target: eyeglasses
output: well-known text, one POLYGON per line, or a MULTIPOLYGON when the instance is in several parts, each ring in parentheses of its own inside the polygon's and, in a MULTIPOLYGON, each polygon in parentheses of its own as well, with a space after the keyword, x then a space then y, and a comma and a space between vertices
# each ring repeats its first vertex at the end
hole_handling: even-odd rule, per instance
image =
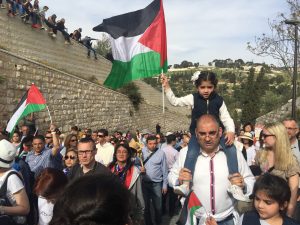
POLYGON ((52 138, 52 136, 50 137, 51 136, 47 136, 44 138, 48 139, 52 138))
POLYGON ((70 158, 72 160, 76 159, 76 157, 74 156, 66 156, 64 157, 66 161, 67 160, 70 158))
POLYGON ((262 133, 261 135, 262 139, 266 139, 267 137, 274 136, 275 138, 275 135, 271 134, 266 134, 262 133))
POLYGON ((299 128, 286 127, 287 130, 295 130, 299 128))
POLYGON ((79 150, 78 153, 78 155, 88 154, 87 155, 91 154, 94 150, 79 150))
POLYGON ((205 132, 198 132, 199 136, 202 138, 211 137, 209 138, 213 138, 219 133, 216 131, 211 131, 207 133, 205 132))
POLYGON ((70 142, 76 142, 78 140, 74 139, 71 139, 70 142))
POLYGON ((105 136, 103 135, 98 135, 98 137, 102 137, 101 138, 105 136))

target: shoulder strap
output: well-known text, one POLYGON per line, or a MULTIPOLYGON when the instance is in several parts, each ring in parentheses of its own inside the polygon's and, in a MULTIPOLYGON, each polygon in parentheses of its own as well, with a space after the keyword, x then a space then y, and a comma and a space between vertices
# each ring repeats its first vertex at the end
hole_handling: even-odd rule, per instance
POLYGON ((149 155, 147 159, 143 161, 144 166, 149 160, 158 150, 157 148, 154 152, 149 155))
POLYGON ((6 195, 7 189, 7 181, 9 177, 9 176, 14 174, 18 176, 23 183, 23 180, 19 173, 15 171, 10 171, 6 176, 6 177, 1 187, 0 192, 0 197, 2 197, 6 195))

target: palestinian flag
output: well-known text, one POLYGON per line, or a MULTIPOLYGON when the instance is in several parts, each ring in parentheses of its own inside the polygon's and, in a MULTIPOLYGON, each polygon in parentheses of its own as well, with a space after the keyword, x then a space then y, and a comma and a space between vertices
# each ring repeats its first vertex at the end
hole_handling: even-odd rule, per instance
POLYGON ((202 206, 201 202, 200 201, 194 192, 192 191, 187 197, 184 204, 183 208, 178 221, 177 224, 178 225, 196 225, 196 221, 194 219, 195 211, 201 208, 202 206))
POLYGON ((12 116, 7 125, 6 130, 7 132, 11 133, 13 132, 15 127, 21 119, 31 113, 43 110, 46 106, 46 102, 40 91, 38 89, 33 83, 31 86, 24 95, 18 104, 14 111, 12 116))
POLYGON ((137 79, 149 77, 159 74, 163 71, 166 72, 168 67, 167 58, 166 27, 162 0, 155 0, 144 9, 116 16, 103 20, 103 23, 93 28, 94 31, 105 32, 109 34, 112 48, 112 52, 114 60, 111 71, 104 83, 104 85, 113 89, 119 88, 125 84, 137 79))

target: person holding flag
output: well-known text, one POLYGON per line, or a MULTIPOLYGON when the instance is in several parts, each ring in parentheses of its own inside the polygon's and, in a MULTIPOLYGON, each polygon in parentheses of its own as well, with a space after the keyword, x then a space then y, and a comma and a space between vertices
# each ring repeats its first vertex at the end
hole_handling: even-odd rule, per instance
POLYGON ((104 83, 104 85, 112 89, 117 89, 121 87, 125 84, 138 79, 154 76, 163 72, 167 72, 167 54, 166 29, 164 13, 162 0, 155 0, 143 9, 116 16, 103 20, 103 23, 93 28, 94 31, 109 33, 112 48, 112 52, 114 60, 111 71, 104 83))
MULTIPOLYGON (((41 111, 47 107, 48 108, 46 104, 46 101, 41 93, 37 87, 33 84, 30 87, 23 96, 18 104, 15 109, 12 116, 7 125, 6 130, 8 133, 12 134, 15 129, 15 128, 21 119, 26 117, 26 116, 35 112, 41 111)), ((49 115, 51 121, 51 118, 49 110, 48 109, 49 115)))
POLYGON ((244 194, 248 197, 252 192, 255 181, 250 169, 245 161, 241 152, 237 150, 236 154, 238 161, 238 172, 232 175, 229 174, 228 164, 225 153, 220 144, 220 139, 222 135, 222 130, 218 122, 214 116, 205 113, 197 120, 195 133, 199 144, 201 148, 201 152, 198 157, 193 176, 190 170, 184 167, 185 159, 187 155, 188 147, 182 149, 179 153, 178 159, 172 167, 168 176, 169 184, 174 187, 186 181, 193 181, 192 189, 185 201, 178 223, 178 225, 196 225, 196 221, 195 217, 201 221, 197 225, 203 225, 208 218, 212 217, 217 221, 218 225, 232 225, 237 223, 239 216, 234 206, 236 199, 226 190, 232 185, 236 185, 244 190, 244 194))

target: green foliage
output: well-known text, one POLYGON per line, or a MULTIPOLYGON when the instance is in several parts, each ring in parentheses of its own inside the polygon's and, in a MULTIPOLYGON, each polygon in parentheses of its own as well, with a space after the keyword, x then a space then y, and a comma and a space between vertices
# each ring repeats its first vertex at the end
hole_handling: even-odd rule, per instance
POLYGON ((125 85, 121 88, 118 91, 125 95, 127 95, 130 100, 132 103, 135 109, 135 110, 139 110, 139 106, 143 99, 139 90, 138 86, 137 86, 132 82, 125 85))
POLYGON ((110 61, 112 56, 112 51, 110 41, 108 37, 106 35, 102 34, 102 36, 97 42, 95 48, 97 53, 105 58, 109 59, 110 61))

